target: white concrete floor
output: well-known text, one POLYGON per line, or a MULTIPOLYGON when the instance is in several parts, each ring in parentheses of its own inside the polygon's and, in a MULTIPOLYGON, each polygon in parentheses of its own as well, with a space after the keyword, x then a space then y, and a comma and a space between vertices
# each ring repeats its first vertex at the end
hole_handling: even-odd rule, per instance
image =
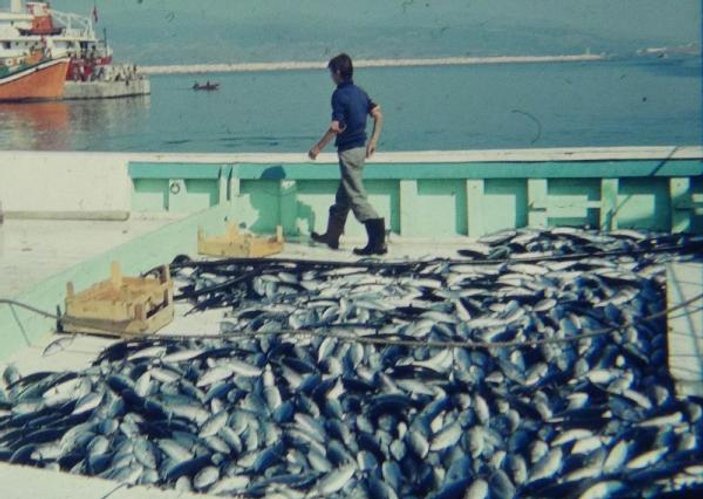
MULTIPOLYGON (((161 227, 173 221, 173 218, 146 219, 142 218, 131 218, 126 221, 83 221, 7 219, 0 226, 0 297, 12 297, 30 288, 45 279, 85 260, 161 227)), ((452 257, 468 238, 444 241, 410 240, 393 236, 386 259, 410 258, 424 258, 434 256, 452 257)), ((289 258, 353 261, 359 258, 351 253, 354 246, 363 246, 365 241, 358 239, 343 239, 341 250, 333 251, 320 245, 314 245, 305 239, 298 243, 287 243, 283 253, 275 256, 289 258)))
MULTIPOLYGON (((391 261, 409 258, 419 260, 435 258, 460 258, 456 250, 464 248, 475 239, 459 236, 452 238, 437 240, 430 240, 426 238, 405 238, 392 234, 388 240, 388 253, 381 257, 373 257, 391 261)), ((343 236, 340 243, 340 249, 332 250, 323 245, 311 242, 307 237, 301 237, 299 241, 286 243, 283 253, 272 256, 272 258, 290 258, 308 260, 357 261, 360 257, 353 254, 353 248, 362 247, 366 244, 366 240, 361 238, 347 238, 343 236)))
POLYGON ((103 479, 41 469, 0 463, 0 481, 3 485, 0 495, 3 499, 104 499, 178 499, 202 499, 215 496, 209 496, 172 490, 163 490, 151 487, 128 487, 116 482, 103 479))
POLYGON ((80 221, 7 219, 0 226, 0 297, 12 297, 30 288, 45 279, 83 261, 169 223, 169 219, 144 219, 132 218, 126 221, 80 221))

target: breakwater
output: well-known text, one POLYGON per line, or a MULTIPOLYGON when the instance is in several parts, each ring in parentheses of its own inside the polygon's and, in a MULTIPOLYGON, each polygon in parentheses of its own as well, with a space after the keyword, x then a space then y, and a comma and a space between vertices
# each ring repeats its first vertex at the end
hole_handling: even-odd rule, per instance
MULTIPOLYGON (((607 59, 605 54, 587 54, 567 55, 522 56, 457 57, 436 58, 372 59, 359 59, 354 62, 355 67, 359 68, 368 67, 405 67, 492 64, 523 63, 545 63, 597 61, 607 59)), ((188 74, 234 72, 252 72, 324 69, 327 61, 282 61, 280 62, 224 63, 214 64, 166 65, 143 66, 139 69, 146 74, 188 74)))

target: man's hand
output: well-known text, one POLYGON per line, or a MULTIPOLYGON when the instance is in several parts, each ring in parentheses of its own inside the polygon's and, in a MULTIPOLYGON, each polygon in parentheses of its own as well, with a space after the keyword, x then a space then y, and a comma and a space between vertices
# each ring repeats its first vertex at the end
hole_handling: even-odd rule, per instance
POLYGON ((308 155, 310 159, 315 160, 322 150, 335 136, 343 131, 345 127, 341 125, 339 121, 332 121, 330 126, 318 143, 317 143, 309 150, 308 155))
POLYGON ((370 158, 376 151, 377 146, 376 141, 372 140, 367 144, 366 151, 366 158, 370 158))
POLYGON ((309 150, 308 155, 311 160, 315 160, 320 153, 321 151, 320 146, 316 144, 309 150))

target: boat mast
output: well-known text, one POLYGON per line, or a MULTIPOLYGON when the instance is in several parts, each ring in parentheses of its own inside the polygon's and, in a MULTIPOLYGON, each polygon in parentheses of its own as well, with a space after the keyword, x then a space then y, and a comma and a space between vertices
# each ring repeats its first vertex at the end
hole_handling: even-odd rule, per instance
POLYGON ((23 0, 11 0, 10 7, 10 11, 13 13, 20 13, 24 12, 22 1, 23 0))

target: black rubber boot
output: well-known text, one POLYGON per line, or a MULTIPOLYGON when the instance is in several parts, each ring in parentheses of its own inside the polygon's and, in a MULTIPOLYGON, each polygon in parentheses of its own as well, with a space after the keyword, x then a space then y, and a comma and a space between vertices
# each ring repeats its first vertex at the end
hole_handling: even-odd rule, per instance
POLYGON ((365 248, 356 248, 353 250, 354 254, 363 256, 374 255, 382 255, 387 253, 387 247, 385 241, 385 221, 382 217, 375 219, 371 219, 364 222, 368 237, 368 242, 365 248))
POLYGON ((344 230, 344 227, 346 223, 347 215, 341 215, 334 213, 330 210, 326 232, 323 235, 313 231, 310 237, 316 242, 325 244, 330 248, 335 250, 339 248, 339 240, 344 230))

